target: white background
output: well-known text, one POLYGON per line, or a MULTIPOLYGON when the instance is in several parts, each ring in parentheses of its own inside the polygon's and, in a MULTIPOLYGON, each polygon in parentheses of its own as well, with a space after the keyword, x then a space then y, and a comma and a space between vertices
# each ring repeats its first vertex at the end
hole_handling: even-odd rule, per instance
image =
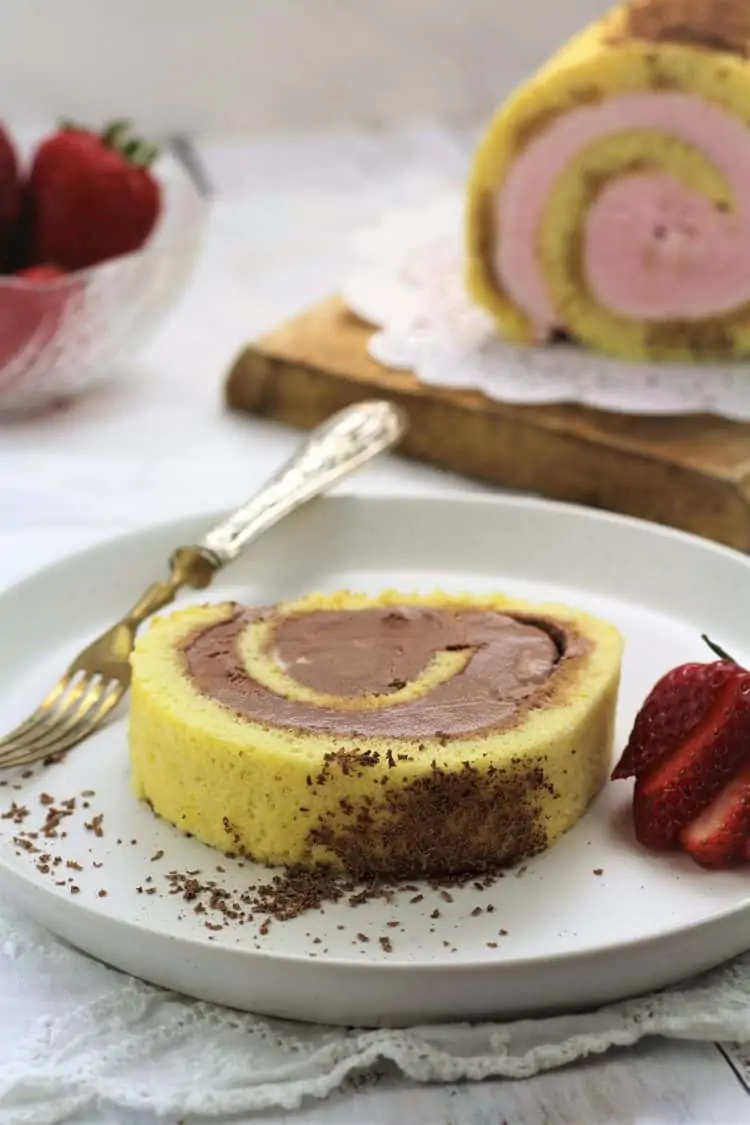
POLYGON ((61 114, 132 114, 149 125, 219 131, 297 129, 340 123, 344 119, 371 125, 414 117, 433 117, 462 122, 483 118, 503 94, 579 26, 608 8, 607 0, 1 0, 0 5, 0 102, 7 112, 35 117, 61 114))

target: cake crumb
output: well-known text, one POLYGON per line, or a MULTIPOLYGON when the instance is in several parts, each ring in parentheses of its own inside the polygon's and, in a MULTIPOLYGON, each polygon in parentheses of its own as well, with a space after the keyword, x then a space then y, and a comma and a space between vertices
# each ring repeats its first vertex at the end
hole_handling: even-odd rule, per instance
POLYGON ((104 834, 103 829, 103 813, 98 813, 89 821, 84 823, 84 828, 88 831, 92 831, 97 838, 102 838, 104 834))
POLYGON ((14 800, 6 811, 1 814, 2 819, 9 819, 15 824, 21 824, 29 814, 29 809, 25 806, 19 804, 14 800))

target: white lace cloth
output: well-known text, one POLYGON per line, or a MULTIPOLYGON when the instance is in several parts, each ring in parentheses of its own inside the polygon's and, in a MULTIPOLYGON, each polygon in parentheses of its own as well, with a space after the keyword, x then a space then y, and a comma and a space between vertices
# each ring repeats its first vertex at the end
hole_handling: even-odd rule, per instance
POLYGON ((201 1114, 216 1117, 277 1107, 291 1110, 308 1098, 322 1098, 364 1072, 375 1074, 388 1062, 413 1081, 430 1082, 498 1076, 521 1078, 657 1034, 684 1039, 750 1042, 750 955, 673 990, 611 1006, 589 1014, 497 1024, 431 1026, 394 1031, 327 1028, 260 1018, 177 996, 124 976, 82 956, 4 905, 0 921, 0 958, 3 963, 4 990, 0 1007, 0 1119, 4 1125, 56 1125, 100 1103, 125 1111, 146 1109, 171 1119, 201 1114), (33 1004, 21 982, 31 974, 44 983, 33 1004))
POLYGON ((692 365, 624 362, 565 345, 535 348, 517 347, 502 339, 492 318, 470 302, 463 284, 462 195, 455 191, 423 207, 388 211, 379 223, 359 233, 354 242, 356 263, 343 288, 343 298, 352 310, 380 328, 368 345, 372 357, 387 366, 412 370, 422 382, 436 386, 480 390, 493 399, 514 403, 577 402, 607 410, 640 414, 678 414, 707 412, 750 421, 750 366, 746 363, 692 365))

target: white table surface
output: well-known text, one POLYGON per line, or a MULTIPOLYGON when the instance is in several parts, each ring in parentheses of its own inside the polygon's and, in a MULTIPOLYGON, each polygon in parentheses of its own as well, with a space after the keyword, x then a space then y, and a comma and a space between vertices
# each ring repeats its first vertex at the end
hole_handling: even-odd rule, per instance
MULTIPOLYGON (((158 337, 141 356, 124 365, 116 382, 61 412, 0 427, 0 584, 5 584, 60 555, 133 526, 196 511, 231 507, 246 498, 293 448, 300 436, 270 423, 228 415, 222 408, 221 384, 229 362, 244 341, 335 288, 348 259, 347 232, 393 201, 409 201, 439 190, 462 174, 466 139, 432 129, 418 129, 378 138, 343 134, 308 140, 204 145, 203 153, 218 190, 205 251, 192 287, 158 337)), ((718 1049, 712 1045, 656 1041, 526 1081, 422 1088, 386 1076, 376 1083, 295 1112, 255 1116, 253 1122, 291 1125, 420 1125, 621 1125, 742 1125, 750 1121, 750 1093, 718 1049)), ((391 491, 480 488, 466 481, 388 457, 359 476, 358 488, 391 491)), ((104 1106, 75 1125, 156 1125, 153 1116, 110 1114, 104 1106)), ((35 980, 24 982, 32 995, 35 980)))

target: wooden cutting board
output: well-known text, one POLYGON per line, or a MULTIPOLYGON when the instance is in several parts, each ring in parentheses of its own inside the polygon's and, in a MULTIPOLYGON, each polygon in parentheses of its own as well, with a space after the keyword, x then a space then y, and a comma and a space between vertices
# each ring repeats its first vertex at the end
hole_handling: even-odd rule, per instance
POLYGON ((704 416, 672 418, 632 417, 571 406, 516 406, 494 403, 480 393, 439 389, 424 386, 411 374, 382 367, 367 355, 366 345, 373 328, 352 315, 338 298, 331 298, 247 346, 236 359, 225 386, 228 407, 309 429, 342 406, 379 395, 400 402, 408 412, 411 424, 401 452, 410 457, 509 488, 628 514, 684 529, 743 550, 750 550, 750 425, 704 416))

